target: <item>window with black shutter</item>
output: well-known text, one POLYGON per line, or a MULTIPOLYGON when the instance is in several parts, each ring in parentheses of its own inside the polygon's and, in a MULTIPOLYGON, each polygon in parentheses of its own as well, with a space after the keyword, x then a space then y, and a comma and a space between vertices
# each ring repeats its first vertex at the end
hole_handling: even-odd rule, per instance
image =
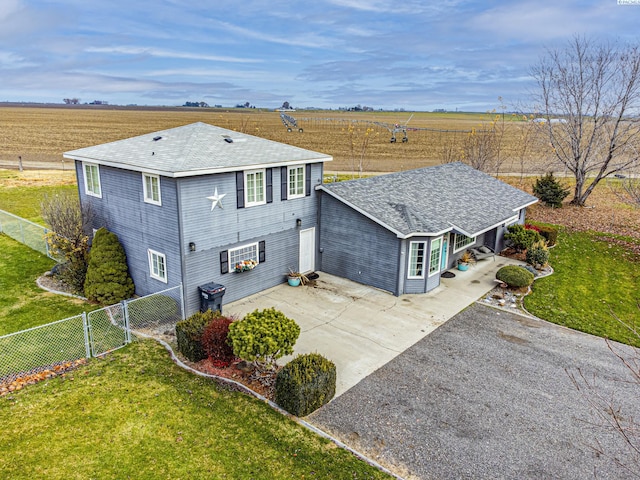
POLYGON ((241 172, 236 172, 236 182, 237 202, 237 208, 244 208, 244 172, 240 171, 241 172))
POLYGON ((229 259, 228 252, 229 251, 225 250, 220 252, 220 268, 221 274, 225 274, 229 272, 229 259))

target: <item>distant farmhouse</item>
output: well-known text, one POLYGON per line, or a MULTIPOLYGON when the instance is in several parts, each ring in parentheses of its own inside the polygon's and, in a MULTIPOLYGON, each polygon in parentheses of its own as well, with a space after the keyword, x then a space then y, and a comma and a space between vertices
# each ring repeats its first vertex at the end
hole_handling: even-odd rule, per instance
POLYGON ((93 228, 105 227, 117 234, 124 247, 137 295, 144 295, 182 284, 188 315, 200 309, 199 286, 213 282, 226 286, 225 304, 282 283, 290 269, 302 272, 324 271, 398 294, 427 292, 439 286, 441 272, 453 266, 467 247, 484 245, 493 250, 501 250, 506 226, 523 222, 526 208, 538 199, 463 164, 457 163, 332 184, 322 184, 324 163, 332 160, 332 156, 201 123, 194 124, 64 153, 64 157, 75 161, 81 203, 90 204, 96 215, 93 228))

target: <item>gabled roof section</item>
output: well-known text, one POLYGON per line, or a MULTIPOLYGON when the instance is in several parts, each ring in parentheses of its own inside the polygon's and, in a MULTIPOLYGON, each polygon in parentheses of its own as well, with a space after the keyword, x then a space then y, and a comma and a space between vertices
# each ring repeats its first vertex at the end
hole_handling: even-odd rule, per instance
POLYGON ((452 230, 474 237, 511 219, 520 209, 537 202, 537 198, 462 163, 450 163, 441 165, 362 179, 326 184, 318 188, 383 226, 401 238, 419 235, 438 235, 452 230))
POLYGON ((171 177, 181 177, 294 164, 331 161, 332 157, 328 155, 198 122, 193 124, 147 134, 113 142, 66 152, 63 157, 71 159, 91 162, 131 170, 148 172, 171 177))

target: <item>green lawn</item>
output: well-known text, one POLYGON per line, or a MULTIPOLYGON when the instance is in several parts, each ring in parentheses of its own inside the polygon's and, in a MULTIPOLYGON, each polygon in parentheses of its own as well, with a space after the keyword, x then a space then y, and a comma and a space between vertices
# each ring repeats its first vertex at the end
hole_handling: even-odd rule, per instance
POLYGON ((0 288, 0 336, 9 333, 40 325, 76 315, 85 311, 94 310, 95 306, 77 299, 53 294, 40 289, 36 284, 35 280, 54 265, 54 261, 39 253, 4 235, 0 234, 0 288))
MULTIPOLYGON (((0 188, 0 209, 4 210, 31 221, 45 226, 42 220, 41 211, 41 204, 46 196, 53 196, 57 193, 66 192, 76 193, 78 188, 74 185, 69 185, 65 186, 28 186, 4 187, 0 188)), ((4 177, 0 176, 0 179, 4 177)))
POLYGON ((532 314, 549 321, 595 335, 640 347, 640 339, 617 321, 614 316, 630 324, 640 327, 640 259, 621 247, 602 240, 602 236, 596 233, 573 233, 569 234, 561 232, 558 239, 558 244, 550 252, 550 263, 556 272, 548 277, 536 280, 532 288, 533 292, 525 298, 525 306, 532 314))
POLYGON ((145 479, 282 479, 303 478, 338 479, 390 478, 345 451, 301 427, 264 404, 245 395, 222 390, 209 381, 186 372, 173 364, 164 349, 152 340, 135 343, 102 359, 95 359, 67 375, 31 386, 10 396, 0 397, 0 420, 3 430, 0 440, 0 477, 15 479, 45 478, 50 479, 126 478, 145 479))

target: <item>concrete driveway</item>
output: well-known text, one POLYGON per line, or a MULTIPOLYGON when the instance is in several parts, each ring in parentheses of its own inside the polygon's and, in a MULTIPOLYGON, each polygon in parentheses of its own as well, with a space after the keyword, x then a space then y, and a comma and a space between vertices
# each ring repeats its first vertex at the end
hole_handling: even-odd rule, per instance
MULTIPOLYGON (((320 272, 320 277, 312 286, 292 287, 284 284, 224 306, 224 313, 241 317, 254 310, 275 307, 297 322, 301 328, 301 334, 295 346, 294 354, 318 352, 334 362, 337 368, 336 396, 340 395, 414 344, 494 287, 496 270, 507 264, 518 263, 506 258, 496 257, 495 261, 490 259, 479 262, 464 272, 455 270, 455 278, 442 279, 441 286, 428 294, 395 296, 383 291, 320 272)), ((279 363, 284 364, 290 358, 283 358, 279 363)))
MULTIPOLYGON (((628 465, 633 464, 618 437, 594 425, 593 412, 566 372, 577 374, 579 368, 587 379, 597 381, 598 392, 621 407, 621 419, 637 418, 640 411, 640 386, 607 347, 604 340, 541 321, 498 310, 476 303, 376 371, 345 393, 309 416, 307 420, 406 478, 433 479, 614 479, 637 478, 614 464, 607 454, 618 458, 628 465), (598 455, 593 448, 598 441, 607 455, 598 455)), ((618 347, 634 352, 630 347, 618 347)))

